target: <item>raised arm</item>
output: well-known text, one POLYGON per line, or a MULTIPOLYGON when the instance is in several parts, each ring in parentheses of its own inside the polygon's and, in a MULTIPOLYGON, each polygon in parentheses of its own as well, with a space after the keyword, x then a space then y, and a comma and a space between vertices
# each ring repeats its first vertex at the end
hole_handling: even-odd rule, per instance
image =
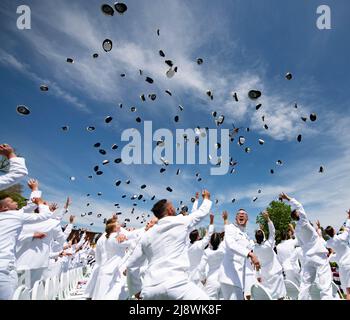
POLYGON ((198 210, 199 198, 199 192, 196 192, 194 204, 193 202, 193 206, 191 212, 192 213, 198 210))
POLYGON ((263 214, 262 214, 268 225, 269 235, 269 236, 267 240, 269 244, 270 242, 271 247, 274 247, 275 241, 275 237, 276 231, 273 223, 269 216, 268 212, 266 211, 264 211, 263 214))
POLYGON ((202 204, 198 210, 192 213, 188 216, 187 216, 183 218, 187 220, 188 228, 191 228, 197 224, 206 217, 209 213, 212 205, 212 201, 210 201, 210 193, 206 190, 204 190, 202 194, 203 198, 203 200, 202 204))
POLYGON ((30 197, 28 203, 27 201, 27 205, 22 208, 23 211, 29 213, 34 212, 37 206, 32 200, 36 198, 40 198, 42 197, 42 193, 39 189, 39 185, 38 181, 34 179, 30 179, 27 184, 31 191, 30 197))
POLYGON ((66 241, 68 239, 73 229, 73 225, 75 217, 76 216, 71 215, 69 219, 69 223, 65 229, 63 233, 65 237, 66 241))
POLYGON ((2 144, 0 147, 0 155, 5 157, 8 159, 10 164, 9 168, 9 172, 1 176, 0 177, 0 191, 10 187, 15 184, 19 182, 20 179, 29 174, 25 164, 25 159, 16 156, 12 147, 6 144, 2 144))
POLYGON ((292 206, 297 210, 298 210, 300 219, 304 221, 308 222, 307 216, 302 204, 299 202, 294 198, 289 197, 287 194, 283 193, 280 194, 280 199, 289 201, 292 206))
POLYGON ((214 232, 214 216, 212 213, 210 216, 210 224, 207 232, 206 233, 206 234, 202 240, 198 241, 197 242, 202 250, 204 250, 206 248, 210 241, 211 237, 214 232))
POLYGON ((51 218, 52 214, 48 206, 44 205, 44 201, 40 198, 36 198, 32 201, 38 206, 39 210, 39 214, 33 213, 26 213, 22 211, 22 222, 25 224, 30 223, 34 223, 46 220, 51 218))

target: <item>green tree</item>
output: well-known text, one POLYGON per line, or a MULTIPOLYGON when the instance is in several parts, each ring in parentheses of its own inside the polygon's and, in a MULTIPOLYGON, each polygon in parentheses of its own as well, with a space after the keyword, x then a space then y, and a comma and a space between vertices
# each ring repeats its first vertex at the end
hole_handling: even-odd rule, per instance
MULTIPOLYGON (((0 198, 4 198, 9 197, 11 198, 18 203, 19 207, 20 208, 21 208, 26 205, 26 199, 22 196, 23 190, 23 186, 20 184, 16 184, 7 189, 0 191, 0 198)), ((9 162, 6 158, 2 157, 1 159, 0 157, 0 172, 6 173, 8 169, 9 163, 9 162)))
MULTIPOLYGON (((285 203, 277 201, 273 201, 266 210, 269 214, 270 218, 274 224, 276 231, 276 244, 281 243, 281 238, 282 232, 288 230, 288 226, 292 223, 290 215, 291 211, 291 207, 285 203)), ((256 222, 261 226, 267 238, 268 236, 268 227, 267 223, 260 213, 257 217, 256 222)))

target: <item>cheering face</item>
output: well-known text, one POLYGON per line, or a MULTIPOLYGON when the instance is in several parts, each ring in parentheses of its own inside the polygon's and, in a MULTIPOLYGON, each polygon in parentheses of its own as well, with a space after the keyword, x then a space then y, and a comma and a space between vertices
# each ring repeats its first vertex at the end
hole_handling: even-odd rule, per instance
POLYGON ((236 218, 236 222, 238 226, 240 226, 245 227, 248 221, 248 215, 245 211, 241 210, 237 213, 236 218))
POLYGON ((14 199, 7 197, 9 198, 6 198, 1 201, 0 202, 0 211, 18 210, 18 203, 13 200, 14 199))

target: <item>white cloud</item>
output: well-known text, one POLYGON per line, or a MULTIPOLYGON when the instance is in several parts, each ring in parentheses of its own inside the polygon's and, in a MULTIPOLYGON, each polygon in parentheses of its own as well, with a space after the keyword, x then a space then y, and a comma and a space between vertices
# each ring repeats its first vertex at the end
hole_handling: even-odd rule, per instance
MULTIPOLYGON (((305 130, 298 114, 292 108, 290 101, 294 101, 293 92, 280 94, 271 88, 264 87, 264 68, 260 66, 250 70, 233 74, 225 66, 220 64, 220 52, 213 51, 211 57, 204 57, 206 63, 200 68, 195 62, 199 49, 215 38, 224 41, 223 46, 235 50, 235 44, 227 44, 227 39, 222 35, 225 19, 219 23, 211 25, 210 32, 206 26, 206 12, 200 20, 193 12, 194 8, 184 3, 159 1, 152 4, 157 10, 149 10, 149 3, 138 4, 136 9, 132 4, 128 14, 119 21, 102 15, 97 5, 95 12, 74 4, 60 3, 55 5, 48 3, 34 11, 34 18, 44 26, 39 32, 37 28, 24 35, 24 39, 29 42, 37 58, 47 65, 55 81, 63 86, 77 90, 82 94, 101 102, 118 103, 122 96, 138 102, 138 94, 145 90, 164 90, 168 88, 173 91, 175 100, 180 101, 183 94, 190 97, 186 103, 193 105, 197 109, 208 111, 208 102, 205 93, 209 88, 214 92, 215 100, 213 104, 219 112, 223 112, 228 120, 236 122, 247 121, 250 127, 277 140, 292 140, 298 131, 305 130), (172 59, 179 68, 178 74, 170 80, 164 75, 167 68, 158 54, 158 49, 163 49, 168 58, 172 59), (247 97, 248 91, 255 88, 263 90, 263 111, 254 113, 254 107, 247 97), (146 87, 138 73, 138 69, 143 69, 145 73, 155 78, 155 87, 146 87), (114 40, 114 49, 108 54, 101 52, 102 40, 108 37, 114 40), (230 94, 232 90, 239 93, 240 103, 234 103, 230 94), (137 25, 127 20, 133 8, 135 12, 133 18, 137 17, 137 25), (75 58, 75 65, 70 65, 63 63, 68 56, 75 58), (270 130, 264 130, 261 118, 264 113, 270 130), (100 58, 94 61, 91 56, 95 52, 100 52, 100 58), (155 30, 161 27, 161 37, 157 38, 155 30), (122 79, 118 76, 125 71, 128 79, 122 79), (50 18, 44 13, 51 12, 50 18)), ((72 103, 79 104, 73 97, 64 95, 59 87, 56 93, 72 103)), ((163 99, 164 104, 162 118, 172 110, 166 106, 172 103, 163 99)), ((305 113, 309 108, 304 108, 305 113)))
POLYGON ((38 84, 38 91, 39 89, 39 85, 44 84, 49 86, 49 92, 55 96, 64 100, 68 103, 77 107, 81 110, 87 112, 88 110, 85 104, 79 101, 79 99, 61 88, 58 84, 50 80, 46 80, 40 77, 35 73, 30 71, 29 66, 21 62, 14 56, 8 53, 1 49, 0 50, 0 63, 8 67, 10 66, 16 70, 29 78, 34 81, 38 84))

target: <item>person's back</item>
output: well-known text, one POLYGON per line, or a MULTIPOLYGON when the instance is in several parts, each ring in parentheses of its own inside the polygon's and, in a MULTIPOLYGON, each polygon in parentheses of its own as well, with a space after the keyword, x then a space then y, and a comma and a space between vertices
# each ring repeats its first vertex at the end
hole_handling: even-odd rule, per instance
POLYGON ((276 246, 277 252, 277 256, 284 270, 285 271, 289 270, 300 269, 297 263, 296 252, 297 239, 289 239, 288 240, 284 240, 276 246))
POLYGON ((344 266, 350 266, 350 247, 348 243, 349 235, 349 231, 347 230, 345 231, 339 235, 335 235, 327 241, 327 246, 335 251, 337 260, 339 265, 344 266))
POLYGON ((49 220, 29 225, 25 225, 19 237, 16 247, 17 269, 20 270, 27 270, 45 267, 48 267, 49 263, 50 246, 52 241, 58 240, 63 250, 64 239, 65 240, 63 233, 60 226, 60 221, 53 219, 47 219, 49 220), (39 232, 46 234, 45 238, 37 239, 33 238, 34 233, 39 232))
POLYGON ((166 217, 160 220, 156 226, 145 235, 142 241, 142 250, 148 261, 148 268, 145 275, 144 282, 146 286, 148 284, 153 285, 160 283, 164 278, 181 275, 186 278, 187 265, 183 256, 187 248, 186 243, 186 239, 188 227, 188 218, 181 215, 182 216, 170 217, 166 217))
POLYGON ((207 278, 209 278, 215 274, 217 276, 224 257, 224 252, 223 245, 219 245, 221 246, 216 250, 213 250, 209 248, 205 250, 204 256, 205 254, 205 259, 207 260, 208 270, 207 274, 207 278))
POLYGON ((275 274, 281 271, 282 267, 279 261, 278 261, 276 253, 275 253, 273 248, 269 242, 265 240, 265 242, 259 245, 255 245, 254 250, 254 252, 257 256, 260 262, 261 266, 261 273, 268 274, 275 274))
POLYGON ((158 222, 150 231, 144 234, 140 243, 140 250, 135 250, 128 262, 127 271, 130 278, 129 285, 129 291, 130 295, 142 296, 145 300, 158 300, 162 299, 177 300, 205 300, 209 298, 205 292, 188 279, 188 264, 186 239, 190 228, 197 224, 209 214, 212 205, 209 192, 205 190, 202 194, 204 200, 200 208, 188 216, 175 216, 176 211, 172 203, 165 199, 157 202, 154 206, 152 210, 158 222), (147 259, 148 267, 145 273, 142 283, 137 279, 140 279, 140 268, 147 259))
POLYGON ((18 238, 23 226, 22 217, 22 211, 16 211, 9 211, 0 213, 0 267, 6 269, 15 267, 15 246, 18 238))
POLYGON ((96 256, 95 254, 96 265, 100 266, 106 262, 107 258, 106 250, 105 249, 106 235, 104 232, 101 237, 98 240, 96 246, 96 256))

